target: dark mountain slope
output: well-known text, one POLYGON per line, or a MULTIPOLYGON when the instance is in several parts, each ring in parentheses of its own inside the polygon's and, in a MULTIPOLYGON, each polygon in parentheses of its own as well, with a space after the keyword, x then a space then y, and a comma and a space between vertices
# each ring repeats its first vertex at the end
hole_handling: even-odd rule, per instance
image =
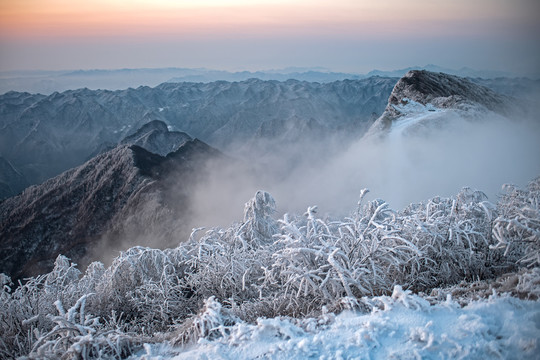
POLYGON ((32 186, 19 195, 0 202, 0 233, 3 241, 0 247, 0 270, 16 278, 38 274, 50 270, 54 259, 59 254, 63 254, 84 265, 95 255, 95 248, 119 249, 122 245, 120 240, 130 235, 150 234, 154 228, 163 228, 159 236, 170 241, 178 242, 180 233, 176 233, 182 225, 181 218, 187 213, 189 206, 187 196, 191 184, 204 174, 204 161, 222 157, 218 151, 197 140, 191 140, 166 157, 151 153, 141 147, 124 145, 97 156, 79 167, 70 170, 37 186, 32 186), (167 228, 166 224, 174 222, 175 227, 167 228))
POLYGON ((7 160, 0 156, 0 200, 9 197, 13 196, 17 194, 21 191, 27 186, 27 182, 23 175, 12 166, 7 160))

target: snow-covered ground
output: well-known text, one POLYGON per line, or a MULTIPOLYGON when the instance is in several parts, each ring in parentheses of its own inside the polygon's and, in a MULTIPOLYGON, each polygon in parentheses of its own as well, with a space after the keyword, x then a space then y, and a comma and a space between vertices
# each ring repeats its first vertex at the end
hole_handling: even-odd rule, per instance
POLYGON ((392 296, 381 296, 369 300, 374 306, 370 313, 349 310, 337 315, 327 314, 318 319, 308 319, 297 321, 285 318, 259 319, 254 326, 241 322, 231 327, 216 326, 218 335, 214 340, 202 339, 192 346, 174 348, 167 345, 145 345, 145 349, 129 359, 145 360, 180 359, 540 359, 540 302, 522 300, 509 296, 493 294, 489 299, 471 302, 463 308, 449 297, 445 302, 431 305, 424 299, 396 287, 392 296))

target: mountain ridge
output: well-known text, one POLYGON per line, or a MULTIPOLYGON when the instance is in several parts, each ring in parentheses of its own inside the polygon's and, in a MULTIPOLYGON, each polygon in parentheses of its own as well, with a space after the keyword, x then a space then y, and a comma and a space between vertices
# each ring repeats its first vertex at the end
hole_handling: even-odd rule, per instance
POLYGON ((230 71, 200 68, 145 68, 101 69, 50 71, 8 71, 0 72, 0 94, 12 90, 49 94, 58 91, 87 87, 94 89, 101 89, 116 90, 143 85, 154 86, 164 82, 211 82, 220 80, 231 81, 242 81, 252 78, 259 78, 263 80, 272 80, 285 81, 289 79, 295 79, 313 82, 329 82, 347 79, 364 79, 372 76, 395 77, 402 77, 407 71, 417 69, 439 72, 443 72, 464 77, 478 78, 515 77, 512 73, 500 71, 478 70, 466 67, 455 69, 430 64, 423 66, 414 66, 393 70, 372 70, 366 73, 335 71, 318 67, 291 67, 279 69, 248 71, 230 71))
MULTIPOLYGON (((83 265, 90 263, 95 248, 122 249, 120 238, 150 231, 152 226, 146 216, 151 213, 157 227, 180 217, 190 208, 186 197, 190 187, 204 172, 203 163, 208 160, 218 158, 223 159, 221 153, 196 139, 191 139, 165 157, 152 153, 137 145, 120 145, 110 151, 100 154, 83 164, 67 171, 39 185, 30 186, 20 194, 0 202, 0 233, 3 241, 0 247, 0 273, 5 272, 17 279, 42 273, 50 270, 57 255, 62 253, 83 265), (173 189, 168 182, 169 177, 180 184, 173 189)), ((164 229, 163 236, 170 238, 178 228, 164 229)))
POLYGON ((384 136, 398 119, 406 115, 413 108, 424 107, 423 111, 435 112, 439 110, 449 109, 462 110, 464 114, 471 112, 473 107, 477 111, 488 111, 506 116, 513 109, 512 98, 508 96, 499 94, 489 88, 475 83, 468 79, 443 73, 437 73, 424 70, 411 70, 396 83, 390 95, 384 112, 374 123, 368 131, 365 137, 384 136))
MULTIPOLYGON (((251 152, 269 132, 270 126, 273 134, 288 133, 288 139, 283 138, 281 145, 294 143, 295 137, 309 136, 308 132, 295 131, 294 127, 286 128, 289 120, 299 124, 307 124, 319 134, 324 133, 361 134, 384 109, 389 94, 397 79, 375 77, 362 80, 348 80, 322 84, 290 80, 283 82, 253 79, 241 82, 187 83, 165 83, 153 88, 142 86, 138 88, 118 91, 79 89, 45 96, 11 92, 0 96, 0 155, 10 162, 32 184, 40 183, 70 168, 81 164, 96 154, 116 146, 125 138, 131 136, 144 125, 156 120, 166 124, 170 132, 180 132, 199 139, 225 152, 234 152, 248 144, 247 153, 251 152)), ((162 126, 162 131, 150 136, 162 138, 165 143, 176 136, 178 146, 184 136, 167 134, 162 126)), ((279 140, 279 136, 273 136, 273 140, 279 140)))

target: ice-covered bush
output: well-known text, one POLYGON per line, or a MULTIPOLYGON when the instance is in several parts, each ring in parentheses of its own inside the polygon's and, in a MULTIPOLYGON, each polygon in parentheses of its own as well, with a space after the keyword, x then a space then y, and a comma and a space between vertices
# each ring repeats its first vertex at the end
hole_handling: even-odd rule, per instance
POLYGON ((493 205, 486 201, 486 197, 483 193, 465 188, 454 198, 446 198, 436 197, 426 202, 411 205, 398 214, 397 220, 401 223, 399 227, 400 236, 407 239, 417 247, 421 256, 413 258, 414 266, 410 268, 410 279, 403 282, 419 291, 439 286, 458 282, 465 279, 469 280, 492 276, 501 271, 500 267, 507 269, 511 265, 501 257, 502 251, 490 251, 490 245, 494 245, 491 235, 491 224, 493 216, 493 205))
MULTIPOLYGON (((494 275, 498 270, 492 267, 508 267, 498 251, 488 248, 493 244, 490 233, 493 208, 481 192, 464 189, 454 198, 448 199, 437 197, 425 203, 411 205, 401 212, 393 211, 384 200, 377 199, 359 207, 353 216, 340 221, 326 221, 316 217, 316 208, 309 208, 304 218, 286 215, 280 222, 280 233, 274 237, 279 246, 274 256, 272 270, 266 278, 269 284, 278 284, 283 293, 326 302, 343 296, 354 297, 387 294, 398 284, 420 291, 460 281, 494 275)), ((361 193, 361 198, 365 196, 366 190, 361 193)))
POLYGON ((99 307, 106 313, 113 311, 123 311, 125 316, 138 318, 146 327, 151 332, 156 323, 169 324, 172 319, 178 316, 187 316, 189 309, 185 309, 186 290, 183 282, 184 274, 184 258, 181 249, 160 250, 141 247, 134 247, 122 253, 115 259, 110 267, 105 270, 99 279, 95 290, 101 300, 105 302, 99 307))
POLYGON ((258 244, 266 242, 271 240, 277 229, 276 222, 272 217, 276 210, 275 199, 266 191, 258 190, 254 197, 245 204, 244 215, 244 221, 242 225, 242 234, 246 240, 258 244))
POLYGON ((483 193, 465 188, 457 196, 450 198, 436 197, 425 202, 411 205, 400 211, 392 210, 385 201, 379 199, 363 203, 367 190, 362 191, 357 209, 351 216, 341 219, 320 218, 315 206, 309 207, 304 215, 286 214, 276 221, 272 216, 275 211, 275 202, 270 194, 260 190, 246 205, 243 221, 226 228, 212 228, 197 239, 195 234, 175 248, 162 250, 137 246, 121 253, 108 268, 97 262, 90 265, 83 274, 65 257, 59 255, 52 272, 26 280, 23 284, 14 285, 6 275, 0 275, 0 357, 58 358, 62 355, 71 358, 125 357, 145 343, 167 339, 179 343, 187 343, 202 337, 222 336, 236 320, 256 322, 259 317, 287 316, 292 317, 319 316, 329 309, 360 308, 367 297, 391 295, 397 284, 407 291, 430 293, 432 289, 468 281, 489 279, 518 268, 520 263, 532 267, 539 266, 539 230, 540 179, 535 179, 525 191, 509 186, 496 207, 487 202, 483 193))
POLYGON ((7 357, 14 357, 27 354, 31 351, 33 345, 43 334, 51 329, 54 324, 48 316, 56 311, 55 301, 70 303, 75 302, 76 290, 80 272, 66 257, 59 255, 56 260, 54 267, 50 273, 32 278, 14 289, 10 279, 2 273, 3 288, 0 297, 0 331, 2 335, 0 341, 0 353, 7 357))
POLYGON ((498 242, 496 247, 504 249, 506 255, 512 258, 517 257, 519 262, 530 267, 540 266, 540 176, 528 184, 527 189, 522 190, 512 185, 505 185, 503 188, 504 192, 498 204, 497 209, 498 215, 493 224, 493 235, 498 242))
POLYGON ((213 296, 204 301, 204 305, 201 311, 196 315, 189 318, 174 330, 173 335, 172 343, 176 345, 183 345, 195 342, 201 338, 206 338, 211 339, 217 336, 225 336, 228 332, 228 328, 235 324, 238 320, 226 310, 224 310, 222 306, 213 296))
POLYGON ((377 200, 368 204, 361 216, 340 222, 334 221, 324 221, 316 217, 316 208, 308 208, 304 218, 285 216, 280 222, 282 231, 276 238, 281 247, 273 256, 272 272, 268 278, 272 282, 278 282, 279 286, 285 294, 291 293, 296 297, 316 299, 322 304, 344 296, 359 297, 386 291, 392 285, 391 275, 397 273, 406 262, 410 252, 416 251, 414 246, 395 236, 388 236, 393 230, 388 218, 393 216, 386 203, 377 200), (380 230, 388 232, 383 234, 380 230))
POLYGON ((55 324, 52 329, 38 338, 33 345, 27 358, 32 359, 56 358, 61 359, 83 359, 122 358, 131 353, 131 348, 141 343, 144 339, 130 336, 115 329, 100 332, 100 323, 97 317, 85 313, 85 307, 87 298, 95 294, 86 294, 77 301, 67 312, 59 299, 55 303, 59 315, 48 315, 49 319, 55 324))

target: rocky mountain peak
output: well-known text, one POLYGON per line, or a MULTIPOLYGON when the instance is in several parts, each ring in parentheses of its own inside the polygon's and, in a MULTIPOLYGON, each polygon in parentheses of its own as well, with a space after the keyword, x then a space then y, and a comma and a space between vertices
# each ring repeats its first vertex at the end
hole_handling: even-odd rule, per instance
POLYGON ((476 103, 481 105, 492 111, 500 111, 504 106, 507 101, 507 98, 483 86, 476 84, 465 78, 443 73, 437 73, 424 70, 411 70, 404 75, 396 84, 389 98, 386 111, 393 113, 397 112, 393 105, 398 105, 411 100, 424 105, 432 103, 438 107, 445 108, 452 107, 461 102, 467 102, 476 103))
POLYGON ((371 136, 388 131, 395 120, 407 115, 409 110, 413 107, 427 107, 432 111, 439 109, 463 109, 473 107, 505 115, 511 106, 511 98, 497 93, 489 88, 474 83, 468 79, 453 75, 437 72, 432 72, 424 70, 410 70, 395 85, 389 97, 387 105, 383 114, 372 126, 366 135, 371 136), (410 104, 417 104, 413 106, 406 106, 410 104))
POLYGON ((152 131, 164 132, 168 132, 169 130, 166 123, 160 120, 154 120, 145 124, 140 128, 133 134, 130 136, 139 136, 152 131))

